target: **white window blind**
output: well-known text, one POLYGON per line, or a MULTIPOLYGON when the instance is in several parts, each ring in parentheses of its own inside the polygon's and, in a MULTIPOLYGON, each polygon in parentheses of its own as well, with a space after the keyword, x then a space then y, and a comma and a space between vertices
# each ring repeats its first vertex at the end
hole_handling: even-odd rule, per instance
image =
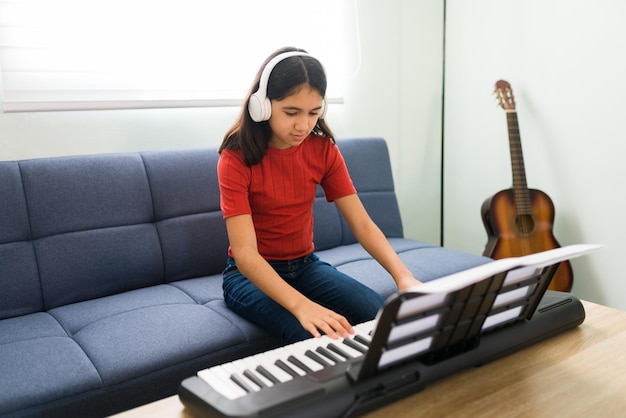
POLYGON ((324 63, 329 83, 327 94, 330 102, 341 101, 345 81, 359 66, 359 48, 356 0, 317 0, 313 2, 286 0, 53 0, 0 0, 0 63, 3 112, 59 110, 113 109, 164 107, 216 106, 240 105, 260 65, 269 54, 283 46, 296 46, 306 49, 324 63))

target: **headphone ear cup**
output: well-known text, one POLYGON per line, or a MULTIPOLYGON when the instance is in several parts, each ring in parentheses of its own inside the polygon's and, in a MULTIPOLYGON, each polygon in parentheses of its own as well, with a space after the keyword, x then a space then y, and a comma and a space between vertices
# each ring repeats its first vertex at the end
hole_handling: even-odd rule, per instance
POLYGON ((271 104, 270 100, 265 97, 261 97, 261 95, 256 92, 250 96, 248 107, 248 111, 251 117, 254 122, 259 122, 269 120, 271 113, 271 104))

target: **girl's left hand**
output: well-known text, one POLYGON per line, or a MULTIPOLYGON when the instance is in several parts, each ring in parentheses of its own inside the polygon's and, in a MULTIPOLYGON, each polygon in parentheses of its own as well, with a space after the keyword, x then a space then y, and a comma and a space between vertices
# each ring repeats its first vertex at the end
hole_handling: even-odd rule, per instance
POLYGON ((399 278, 396 282, 398 289, 401 292, 413 287, 423 284, 423 283, 416 279, 412 276, 404 276, 406 277, 399 278))

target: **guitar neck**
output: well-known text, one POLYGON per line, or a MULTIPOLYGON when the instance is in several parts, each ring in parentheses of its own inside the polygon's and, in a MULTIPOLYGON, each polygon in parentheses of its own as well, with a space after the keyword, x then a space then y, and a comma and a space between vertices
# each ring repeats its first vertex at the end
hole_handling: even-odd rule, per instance
POLYGON ((516 206, 518 214, 522 215, 527 214, 531 214, 531 206, 525 171, 517 114, 516 109, 507 109, 506 114, 508 131, 512 169, 513 186, 516 206))

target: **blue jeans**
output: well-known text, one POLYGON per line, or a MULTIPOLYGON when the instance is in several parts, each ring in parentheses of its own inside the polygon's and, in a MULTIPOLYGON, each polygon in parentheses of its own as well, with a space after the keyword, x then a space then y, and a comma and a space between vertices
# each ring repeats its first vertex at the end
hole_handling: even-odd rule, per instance
MULTIPOLYGON (((322 261, 314 253, 304 257, 287 261, 270 261, 269 263, 286 282, 310 299, 343 316, 353 325, 373 319, 383 304, 383 298, 373 290, 322 261)), ((289 343, 313 337, 302 326, 295 316, 261 291, 251 282, 239 272, 234 259, 229 257, 223 274, 224 278, 223 283, 224 298, 228 307, 233 311, 271 333, 280 336, 284 342, 289 343)))

